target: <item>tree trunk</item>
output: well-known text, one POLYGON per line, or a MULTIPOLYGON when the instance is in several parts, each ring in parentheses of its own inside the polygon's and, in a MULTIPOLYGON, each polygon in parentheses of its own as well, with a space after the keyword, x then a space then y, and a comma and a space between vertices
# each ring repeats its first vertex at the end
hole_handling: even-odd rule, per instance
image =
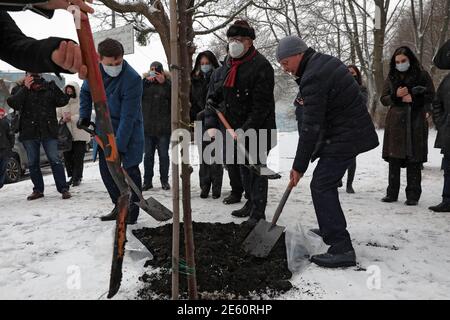
MULTIPOLYGON (((180 93, 182 128, 189 131, 190 114, 190 73, 192 69, 192 56, 194 51, 193 42, 194 35, 192 25, 192 13, 186 13, 187 9, 193 7, 194 0, 178 0, 179 20, 180 26, 179 31, 181 72, 180 93)), ((189 163, 182 162, 182 196, 184 220, 184 226, 187 270, 188 286, 188 293, 191 300, 198 299, 196 279, 195 258, 194 254, 195 248, 194 244, 192 220, 191 197, 191 192, 190 177, 193 171, 189 163)), ((183 159, 189 159, 189 149, 183 149, 183 159)))
MULTIPOLYGON (((176 0, 170 0, 170 37, 171 41, 170 45, 171 53, 171 64, 169 64, 171 71, 172 82, 171 103, 171 113, 172 133, 178 129, 179 117, 179 98, 178 94, 179 88, 179 70, 177 67, 179 63, 178 50, 178 23, 176 0)), ((178 300, 179 296, 179 241, 180 229, 179 186, 179 169, 178 164, 172 157, 172 193, 173 215, 172 248, 172 300, 178 300)), ((179 140, 176 135, 172 135, 172 147, 176 148, 177 156, 179 152, 177 147, 179 140)))

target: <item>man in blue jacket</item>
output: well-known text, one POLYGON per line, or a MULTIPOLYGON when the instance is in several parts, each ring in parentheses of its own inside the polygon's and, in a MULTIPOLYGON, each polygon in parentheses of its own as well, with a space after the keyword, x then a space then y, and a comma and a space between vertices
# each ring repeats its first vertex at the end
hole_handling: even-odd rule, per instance
POLYGON ((314 206, 320 230, 315 232, 321 235, 325 243, 330 246, 327 253, 313 256, 311 261, 322 267, 347 267, 356 265, 356 259, 350 236, 347 230, 346 220, 339 201, 338 190, 338 185, 347 169, 355 157, 359 154, 370 150, 378 146, 378 137, 358 85, 346 66, 337 58, 316 52, 307 46, 303 40, 296 36, 290 36, 281 40, 277 49, 277 59, 285 71, 299 78, 296 81, 299 86, 299 93, 296 100, 297 109, 302 108, 302 116, 297 119, 301 121, 297 151, 291 172, 291 183, 296 186, 308 168, 309 162, 319 158, 311 183, 311 192, 314 206))
MULTIPOLYGON (((143 92, 141 76, 123 59, 124 51, 122 44, 114 39, 107 39, 97 45, 100 58, 100 66, 105 88, 109 110, 119 152, 123 166, 136 185, 141 188, 142 184, 139 166, 143 159, 144 141, 144 131, 141 101, 143 92)), ((120 193, 108 169, 103 151, 98 147, 100 173, 106 188, 115 206, 111 213, 100 218, 103 221, 116 220, 118 212, 117 203, 120 193)), ((84 81, 80 94, 80 116, 79 125, 89 126, 92 109, 92 100, 88 81, 84 81)), ((139 207, 134 203, 140 201, 134 192, 131 197, 129 212, 127 224, 136 224, 139 214, 139 207)))

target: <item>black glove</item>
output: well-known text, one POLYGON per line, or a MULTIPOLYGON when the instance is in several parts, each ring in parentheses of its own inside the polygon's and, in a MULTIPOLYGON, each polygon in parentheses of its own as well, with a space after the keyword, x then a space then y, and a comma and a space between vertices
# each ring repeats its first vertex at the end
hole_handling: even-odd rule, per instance
POLYGON ((84 118, 80 118, 77 123, 77 128, 79 129, 88 128, 90 125, 91 124, 90 119, 84 118))
POLYGON ((217 112, 218 106, 214 101, 215 100, 209 99, 208 99, 205 106, 205 109, 210 110, 214 112, 217 112))
POLYGON ((412 88, 412 94, 416 96, 421 95, 422 95, 426 92, 427 88, 423 86, 416 86, 412 88))

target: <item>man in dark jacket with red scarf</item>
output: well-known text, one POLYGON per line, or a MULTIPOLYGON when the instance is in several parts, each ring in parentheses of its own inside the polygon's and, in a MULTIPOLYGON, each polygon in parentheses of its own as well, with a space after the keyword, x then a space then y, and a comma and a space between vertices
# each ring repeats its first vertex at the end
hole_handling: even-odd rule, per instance
POLYGON ((291 172, 291 183, 296 186, 308 168, 309 162, 320 157, 311 182, 311 193, 320 229, 315 231, 323 237, 324 242, 330 246, 328 253, 312 256, 311 261, 322 267, 347 267, 356 265, 356 259, 350 236, 346 228, 346 221, 338 198, 338 185, 349 165, 358 154, 368 151, 378 146, 378 138, 358 84, 345 65, 337 58, 316 52, 307 46, 303 40, 296 36, 290 36, 281 40, 277 50, 277 58, 284 70, 298 77, 299 93, 296 99, 298 108, 302 108, 302 114, 297 151, 291 172))
MULTIPOLYGON (((229 54, 223 66, 216 70, 215 79, 222 79, 223 85, 217 86, 208 93, 207 104, 213 104, 215 109, 219 107, 234 130, 238 129, 248 133, 254 130, 258 140, 246 144, 247 150, 250 144, 257 147, 257 154, 252 155, 252 147, 250 152, 253 164, 265 164, 268 153, 277 141, 271 138, 271 130, 276 129, 275 116, 274 87, 274 71, 269 61, 256 50, 252 43, 255 38, 255 32, 246 21, 237 21, 227 30, 227 36, 229 43, 229 54), (260 139, 263 143, 266 146, 261 146, 260 139)), ((233 211, 232 215, 238 217, 250 217, 248 221, 250 225, 255 225, 261 219, 265 219, 265 210, 267 202, 268 180, 266 176, 258 174, 243 165, 240 168, 242 180, 245 191, 248 196, 248 200, 242 209, 233 211)), ((214 112, 208 111, 205 121, 206 129, 213 127, 219 127, 214 112)), ((241 137, 235 134, 233 137, 239 142, 241 137)), ((226 154, 232 154, 228 149, 226 154)))

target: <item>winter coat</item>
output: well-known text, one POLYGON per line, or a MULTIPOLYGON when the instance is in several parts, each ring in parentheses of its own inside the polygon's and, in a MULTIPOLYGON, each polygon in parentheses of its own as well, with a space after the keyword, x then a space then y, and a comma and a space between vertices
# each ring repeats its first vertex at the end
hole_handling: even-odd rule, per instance
POLYGON ((7 100, 8 105, 14 109, 20 112, 19 139, 21 141, 39 139, 39 140, 50 139, 57 139, 58 133, 58 120, 56 114, 56 109, 65 106, 69 101, 69 97, 56 85, 54 81, 48 82, 44 80, 41 88, 35 90, 29 89, 23 85, 14 88, 11 95, 7 100))
POLYGON ((66 89, 69 85, 75 89, 76 98, 70 98, 68 105, 57 109, 57 117, 59 121, 63 117, 65 113, 69 113, 71 120, 65 123, 72 135, 73 141, 82 141, 87 142, 91 140, 90 134, 83 130, 77 128, 77 123, 80 117, 79 118, 80 101, 79 97, 80 91, 80 86, 75 82, 69 82, 65 87, 66 89))
MULTIPOLYGON (((113 78, 107 75, 100 64, 101 73, 104 83, 111 120, 116 139, 118 151, 122 154, 123 165, 126 169, 140 164, 143 158, 144 144, 144 132, 142 110, 141 102, 142 98, 142 80, 138 73, 124 60, 122 71, 118 76, 113 78)), ((80 118, 90 119, 92 111, 92 100, 88 81, 84 81, 80 93, 80 118)), ((99 119, 96 118, 97 130, 99 130, 99 119)), ((96 155, 97 146, 96 145, 93 151, 96 155)))
POLYGON ((389 76, 385 82, 382 94, 380 99, 383 105, 390 107, 386 117, 382 158, 388 162, 391 158, 407 160, 410 163, 423 163, 427 161, 428 145, 428 124, 426 120, 426 112, 434 97, 434 86, 431 78, 426 71, 421 71, 417 77, 407 73, 403 80, 395 80, 389 76), (403 103, 401 99, 397 97, 397 89, 401 86, 406 86, 411 94, 413 101, 411 105, 407 103, 403 103), (417 96, 412 95, 412 88, 416 86, 423 86, 427 88, 425 94, 417 96), (407 135, 408 130, 411 132, 411 146, 409 147, 407 135), (408 129, 407 120, 409 111, 411 116, 411 123, 408 129))
POLYGON ((200 112, 204 110, 206 102, 206 98, 208 93, 209 84, 213 70, 205 75, 201 72, 197 75, 196 75, 191 78, 191 92, 190 103, 191 101, 190 118, 191 122, 197 121, 197 116, 200 112))
MULTIPOLYGON (((225 87, 224 82, 230 69, 231 65, 230 59, 227 57, 223 65, 214 71, 211 77, 207 100, 211 99, 217 107, 221 110, 233 129, 242 129, 244 132, 249 129, 267 129, 267 153, 276 143, 276 139, 271 139, 271 130, 276 129, 274 91, 274 71, 269 61, 261 54, 257 51, 255 56, 249 61, 239 66, 234 87, 225 87)), ((205 115, 205 129, 220 127, 216 114, 210 110, 206 110, 205 115)), ((258 138, 258 146, 261 145, 258 138)), ((247 55, 251 54, 250 50, 247 55)), ((258 150, 258 153, 263 152, 258 150)))
MULTIPOLYGON (((24 5, 18 5, 16 6, 1 6, 0 17, 0 59, 12 65, 18 69, 37 73, 46 72, 53 72, 57 73, 62 72, 71 73, 56 65, 51 59, 52 52, 59 47, 60 42, 68 39, 52 37, 42 40, 36 40, 23 34, 9 14, 5 10, 12 11, 13 9, 21 11, 24 5)), ((32 10, 51 18, 53 11, 49 11, 36 8, 32 10)), ((19 3, 29 3, 34 1, 15 1, 19 3)))
POLYGON ((11 150, 14 146, 15 142, 15 136, 12 132, 10 128, 10 124, 8 119, 6 117, 2 119, 0 119, 0 158, 1 158, 7 155, 11 150))
POLYGON ((338 59, 334 57, 316 52, 312 49, 307 49, 297 72, 299 89, 297 100, 300 104, 297 108, 302 108, 302 121, 293 169, 302 173, 306 172, 309 162, 321 157, 342 157, 351 158, 375 148, 379 144, 377 135, 372 121, 367 109, 366 103, 359 85, 348 71, 347 66, 338 59))
POLYGON ((144 131, 146 136, 156 136, 171 135, 171 83, 167 73, 166 75, 166 80, 162 85, 158 82, 152 82, 146 79, 147 75, 144 75, 143 84, 142 107, 144 123, 144 131))
POLYGON ((449 119, 450 111, 450 73, 443 79, 436 93, 435 99, 433 103, 433 120, 438 130, 434 147, 441 149, 441 153, 448 155, 450 155, 450 117, 449 119))

